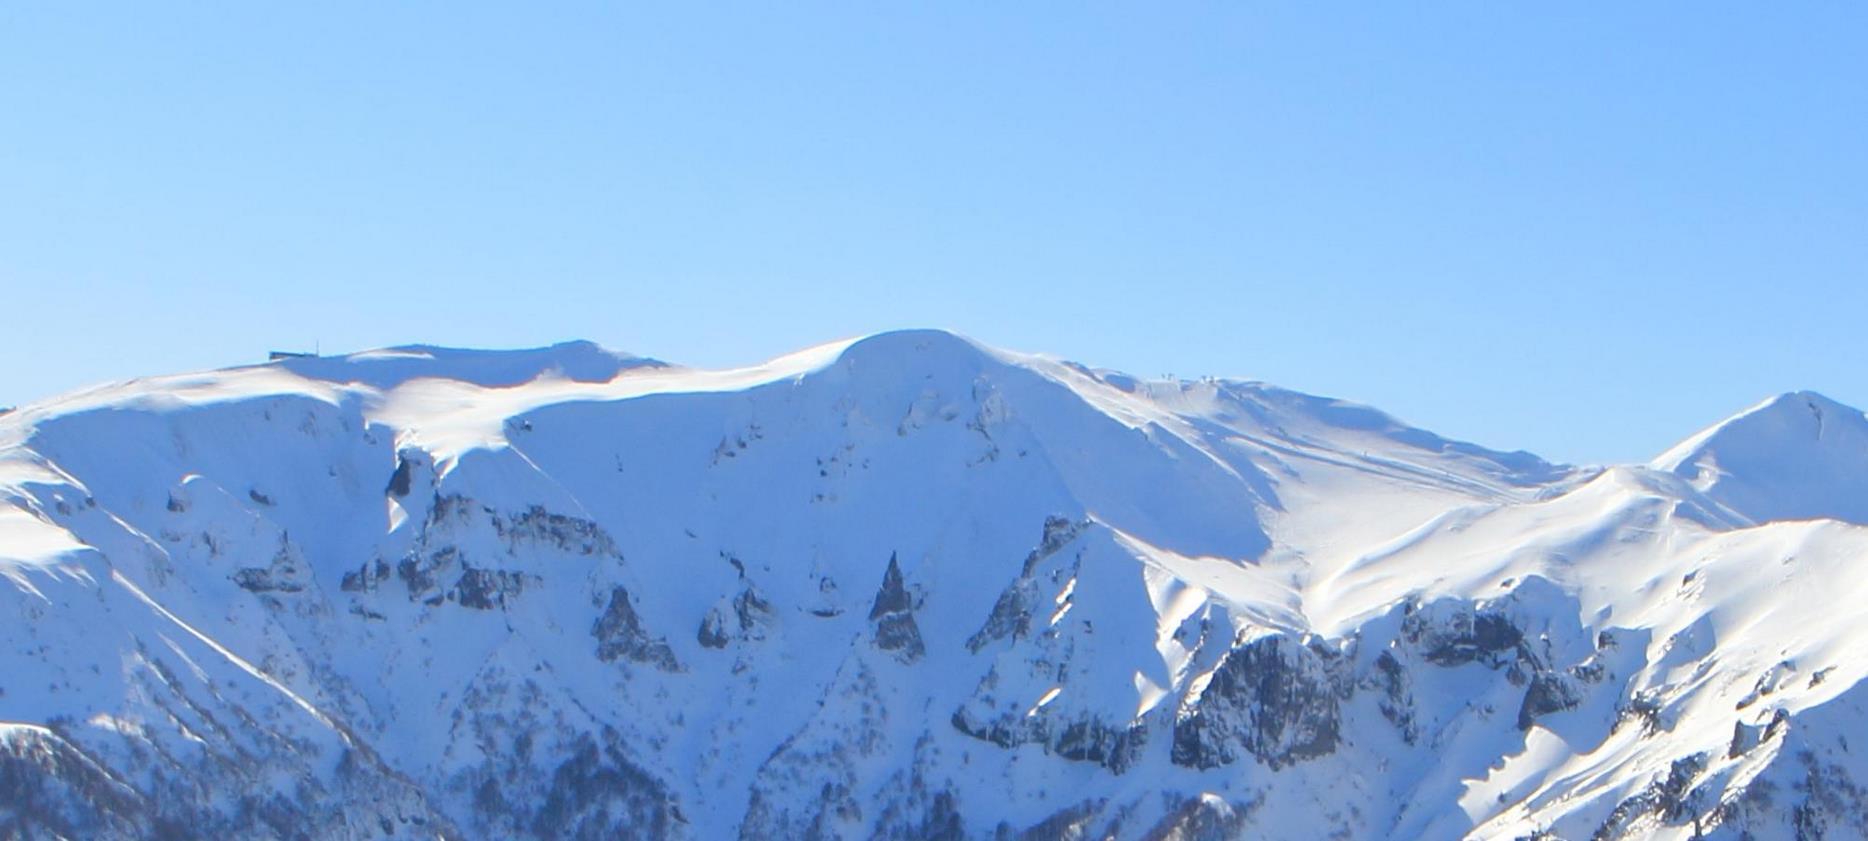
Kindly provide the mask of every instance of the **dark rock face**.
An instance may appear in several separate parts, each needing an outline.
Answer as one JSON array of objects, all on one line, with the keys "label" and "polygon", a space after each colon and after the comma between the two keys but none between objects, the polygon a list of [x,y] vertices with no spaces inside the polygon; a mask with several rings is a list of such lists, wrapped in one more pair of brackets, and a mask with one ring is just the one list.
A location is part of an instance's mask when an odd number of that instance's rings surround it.
[{"label": "dark rock face", "polygon": [[[1541,717],[1575,708],[1582,702],[1589,688],[1610,679],[1607,659],[1620,646],[1612,629],[1597,632],[1594,655],[1563,670],[1550,663],[1552,647],[1548,632],[1531,639],[1511,618],[1512,606],[1528,592],[1535,599],[1544,585],[1533,578],[1500,599],[1475,604],[1453,599],[1442,599],[1424,606],[1407,604],[1396,651],[1385,651],[1375,664],[1383,679],[1375,682],[1398,688],[1406,669],[1395,656],[1410,654],[1435,667],[1454,668],[1476,663],[1500,671],[1512,685],[1526,687],[1515,722],[1519,730],[1527,730]],[[1385,698],[1381,707],[1387,715],[1391,706]]]},{"label": "dark rock face", "polygon": [[1411,612],[1403,624],[1403,636],[1420,647],[1422,655],[1427,661],[1439,666],[1456,666],[1478,661],[1497,667],[1514,658],[1523,640],[1523,633],[1500,611],[1484,609],[1476,610],[1465,604],[1438,603],[1416,612]]},{"label": "dark rock face", "polygon": [[1058,557],[1088,527],[1088,523],[1053,515],[1047,518],[1040,543],[1027,555],[1017,578],[1003,590],[982,627],[967,641],[969,651],[976,654],[995,644],[1007,647],[991,670],[982,678],[975,693],[952,714],[949,722],[960,732],[1006,749],[1033,744],[1060,758],[1099,765],[1122,774],[1138,760],[1149,736],[1149,724],[1117,714],[1106,717],[1080,710],[1066,712],[1047,704],[1033,705],[1034,699],[1001,696],[1001,681],[1011,680],[1013,686],[1055,682],[1061,690],[1071,682],[1073,672],[1096,667],[1079,661],[1078,644],[1095,632],[1087,621],[1064,628],[1039,626],[1039,612],[1049,601],[1069,605],[1070,595],[1048,596],[1051,587],[1072,587],[1081,570],[1081,557]]},{"label": "dark rock face", "polygon": [[306,587],[304,567],[290,543],[282,539],[278,550],[267,566],[240,568],[231,577],[237,585],[250,592],[259,593],[294,593],[302,591]]},{"label": "dark rock face", "polygon": [[760,592],[750,584],[735,596],[732,605],[737,625],[742,636],[749,639],[760,639],[764,637],[763,628],[770,621],[772,614],[772,606]]},{"label": "dark rock face", "polygon": [[1379,693],[1377,704],[1378,708],[1386,719],[1400,730],[1403,741],[1410,745],[1415,743],[1419,737],[1419,727],[1416,721],[1411,675],[1391,651],[1383,651],[1375,660],[1373,673],[1367,683]]},{"label": "dark rock face", "polygon": [[1002,592],[983,626],[967,641],[969,651],[976,653],[991,643],[1010,638],[1023,638],[1030,633],[1033,607],[1039,599],[1032,577],[1038,565],[1076,539],[1088,525],[1088,521],[1075,521],[1059,516],[1046,517],[1040,544],[1027,555],[1018,578]]},{"label": "dark rock face", "polygon": [[387,563],[379,558],[372,562],[368,562],[358,569],[345,572],[339,587],[344,592],[367,592],[374,591],[377,585],[388,578],[392,572]]},{"label": "dark rock face", "polygon": [[735,642],[753,642],[765,639],[774,622],[773,606],[755,586],[746,581],[740,591],[729,600],[724,599],[709,610],[703,617],[696,633],[696,639],[703,648],[720,650]]},{"label": "dark rock face", "polygon": [[895,653],[898,659],[910,663],[919,660],[924,653],[924,646],[912,614],[901,613],[884,616],[876,622],[875,643],[879,649]]},{"label": "dark rock face", "polygon": [[724,618],[718,610],[714,609],[709,611],[703,619],[697,634],[697,640],[704,648],[715,649],[724,649],[731,639],[726,632]]},{"label": "dark rock face", "polygon": [[593,625],[592,634],[597,640],[597,657],[605,662],[612,662],[620,658],[653,666],[664,671],[673,672],[681,669],[668,643],[663,639],[650,636],[644,628],[625,588],[618,585],[612,589],[607,608]]},{"label": "dark rock face", "polygon": [[496,531],[509,542],[510,550],[516,553],[527,542],[542,544],[570,553],[589,556],[621,557],[613,538],[595,522],[551,512],[541,506],[533,505],[523,512],[493,521]]},{"label": "dark rock face", "polygon": [[1114,728],[1097,721],[1077,721],[1066,726],[1053,745],[1056,754],[1066,759],[1091,762],[1105,766],[1118,773],[1122,772],[1134,761],[1145,739],[1146,730],[1139,726]]},{"label": "dark rock face", "polygon": [[1146,741],[1147,732],[1144,724],[1115,725],[1091,718],[1080,718],[1061,723],[1046,715],[1027,716],[1020,713],[979,721],[964,706],[951,717],[950,722],[959,732],[1004,748],[1012,749],[1025,744],[1041,744],[1046,751],[1066,759],[1099,764],[1118,774],[1128,769],[1138,757]]},{"label": "dark rock face", "polygon": [[233,579],[238,586],[251,592],[261,593],[272,592],[297,592],[302,590],[302,585],[292,580],[275,578],[273,571],[265,568],[243,568],[234,572]]},{"label": "dark rock face", "polygon": [[1021,638],[1029,634],[1031,621],[1031,606],[1036,597],[1029,582],[1021,579],[1002,591],[985,623],[966,643],[970,652],[976,653],[991,643],[1010,638]]},{"label": "dark rock face", "polygon": [[1668,825],[1678,825],[1695,818],[1703,809],[1698,796],[1700,792],[1692,789],[1692,783],[1707,767],[1707,755],[1700,753],[1681,758],[1672,763],[1666,776],[1656,780],[1635,795],[1620,802],[1592,836],[1593,841],[1635,837],[1641,834],[1642,822],[1656,820]]},{"label": "dark rock face", "polygon": [[1747,753],[1758,745],[1762,741],[1760,735],[1764,729],[1762,726],[1748,725],[1741,720],[1734,722],[1733,735],[1729,744],[1726,756],[1729,759],[1735,759]]},{"label": "dark rock face", "polygon": [[464,607],[479,610],[504,609],[509,598],[516,597],[524,591],[524,576],[519,572],[473,568],[466,568],[448,596]]},{"label": "dark rock face", "polygon": [[1543,672],[1533,676],[1519,711],[1517,725],[1520,730],[1528,730],[1538,717],[1573,708],[1581,702],[1581,694],[1572,679],[1562,674]]},{"label": "dark rock face", "polygon": [[438,582],[436,573],[439,568],[453,561],[458,554],[453,548],[449,547],[426,558],[411,555],[400,560],[395,571],[406,587],[410,601],[424,601],[435,588]]},{"label": "dark rock face", "polygon": [[912,600],[905,588],[896,556],[892,555],[868,618],[873,621],[889,614],[910,612],[913,608]]},{"label": "dark rock face", "polygon": [[396,468],[385,489],[386,494],[400,498],[408,496],[412,489],[413,467],[409,459],[405,457],[399,457]]},{"label": "dark rock face", "polygon": [[1185,767],[1205,769],[1234,763],[1245,752],[1274,769],[1335,751],[1341,726],[1340,702],[1333,670],[1337,660],[1333,652],[1327,655],[1290,637],[1274,634],[1238,644],[1226,654],[1203,691],[1185,700],[1175,723],[1171,761]]},{"label": "dark rock face", "polygon": [[1045,518],[1040,546],[1028,556],[1025,563],[1025,568],[1028,572],[1038,561],[1055,553],[1078,536],[1090,523],[1086,520],[1073,520],[1062,516],[1052,515]]},{"label": "dark rock face", "polygon": [[[394,574],[405,584],[409,600],[435,607],[450,602],[475,610],[504,609],[530,586],[541,583],[535,571],[548,562],[539,555],[554,552],[586,557],[622,560],[612,538],[592,521],[553,513],[537,505],[515,514],[506,514],[459,494],[435,495],[416,543],[394,566]],[[390,565],[379,559],[344,574],[340,588],[352,594],[372,593],[389,575]],[[460,548],[488,529],[504,543],[504,552],[477,550],[471,560]],[[416,463],[409,455],[400,459],[404,468]],[[487,564],[503,555],[505,560],[495,560],[501,569]]]},{"label": "dark rock face", "polygon": [[1663,720],[1663,706],[1657,692],[1649,690],[1636,693],[1624,703],[1618,706],[1614,728],[1618,730],[1625,726],[1632,725],[1639,726],[1643,733],[1650,735],[1666,730],[1671,724]]},{"label": "dark rock face", "polygon": [[896,557],[892,555],[868,618],[874,623],[874,643],[879,650],[893,653],[897,659],[905,663],[912,663],[920,659],[925,650],[921,635],[913,615],[913,598],[906,590]]}]

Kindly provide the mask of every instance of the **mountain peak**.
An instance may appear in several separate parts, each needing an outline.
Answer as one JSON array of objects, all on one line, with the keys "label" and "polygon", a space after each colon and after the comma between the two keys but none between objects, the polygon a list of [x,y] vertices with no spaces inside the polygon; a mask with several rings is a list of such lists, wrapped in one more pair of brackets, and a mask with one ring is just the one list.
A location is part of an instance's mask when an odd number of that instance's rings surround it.
[{"label": "mountain peak", "polygon": [[968,364],[996,355],[996,351],[979,342],[949,330],[934,328],[912,328],[877,332],[850,340],[840,353],[840,359],[847,362],[871,363],[885,361],[905,362],[915,357],[936,357]]},{"label": "mountain peak", "polygon": [[[1703,432],[1649,468],[1578,470],[1444,439],[1365,406],[1227,379],[1139,379],[1038,355],[994,350],[945,330],[902,330],[828,343],[740,369],[667,368],[582,341],[511,352],[412,346],[130,381],[0,417],[0,616],[0,753],[0,810],[29,837],[144,838],[185,826],[227,836],[337,838],[416,832],[452,838],[984,838],[1094,831],[1100,837],[1658,837],[1739,828],[1761,839],[1788,838],[1801,826],[1855,827],[1868,767],[1849,757],[1868,694],[1868,600],[1853,586],[1868,530],[1836,522],[1754,524],[1766,518],[1868,515],[1868,416],[1812,393],[1784,394]],[[250,784],[304,779],[290,796]]]},{"label": "mountain peak", "polygon": [[1649,466],[1680,476],[1711,497],[1755,521],[1829,518],[1868,524],[1868,418],[1862,411],[1812,391],[1793,391],[1774,396],[1696,434],[1656,458]]}]

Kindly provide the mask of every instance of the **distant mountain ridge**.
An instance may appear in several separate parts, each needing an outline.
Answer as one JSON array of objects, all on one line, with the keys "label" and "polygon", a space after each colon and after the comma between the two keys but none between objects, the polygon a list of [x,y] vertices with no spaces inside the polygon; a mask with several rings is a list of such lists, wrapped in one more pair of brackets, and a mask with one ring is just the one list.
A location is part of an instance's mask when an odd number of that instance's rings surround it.
[{"label": "distant mountain ridge", "polygon": [[1574,467],[1441,438],[1370,408],[1249,382],[1145,380],[924,329],[833,342],[739,370],[696,370],[576,342],[517,352],[416,346],[136,380],[87,390],[0,414],[0,784],[0,838],[264,838],[1836,838],[1868,835],[1868,769],[1847,744],[1868,722],[1868,591],[1868,416],[1816,394],[1789,392],[1713,426],[1642,466]]}]

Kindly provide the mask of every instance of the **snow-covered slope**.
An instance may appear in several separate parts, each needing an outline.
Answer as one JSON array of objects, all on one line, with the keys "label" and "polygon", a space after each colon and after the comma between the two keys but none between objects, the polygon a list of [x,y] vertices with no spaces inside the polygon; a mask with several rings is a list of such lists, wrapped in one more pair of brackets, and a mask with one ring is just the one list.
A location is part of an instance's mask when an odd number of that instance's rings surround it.
[{"label": "snow-covered slope", "polygon": [[1754,521],[1830,518],[1868,524],[1868,419],[1863,412],[1809,391],[1779,395],[1693,436],[1655,460],[1652,467],[1680,475],[1701,492]]},{"label": "snow-covered slope", "polygon": [[820,346],[743,370],[694,370],[577,343],[510,353],[416,347],[147,379],[98,388],[0,415],[0,822],[0,837],[1336,838],[1857,837],[1868,827],[1850,735],[1866,725],[1868,584],[1849,567],[1868,553],[1868,419],[1814,394],[1789,394],[1706,431],[1648,465],[1582,470],[1442,439],[1370,409],[1253,383],[1156,381],[988,348],[940,331],[909,331]]}]

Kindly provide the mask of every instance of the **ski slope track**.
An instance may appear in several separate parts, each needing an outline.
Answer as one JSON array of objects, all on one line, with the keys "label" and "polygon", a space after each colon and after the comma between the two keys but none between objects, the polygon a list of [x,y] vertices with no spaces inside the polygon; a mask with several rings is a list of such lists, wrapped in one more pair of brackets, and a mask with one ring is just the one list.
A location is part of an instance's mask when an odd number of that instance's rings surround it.
[{"label": "ski slope track", "polygon": [[1803,839],[1868,837],[1868,417],[1815,393],[1786,393],[1712,426],[1646,464],[1579,468],[1444,439],[1372,409],[1250,382],[1153,380],[985,347],[942,331],[903,331],[824,345],[740,370],[697,370],[578,343],[507,353],[418,346],[114,383],[0,414],[0,838],[1345,839]]}]

